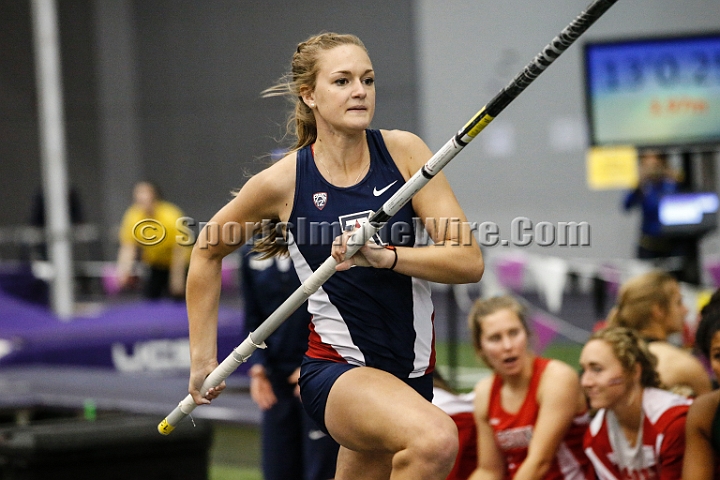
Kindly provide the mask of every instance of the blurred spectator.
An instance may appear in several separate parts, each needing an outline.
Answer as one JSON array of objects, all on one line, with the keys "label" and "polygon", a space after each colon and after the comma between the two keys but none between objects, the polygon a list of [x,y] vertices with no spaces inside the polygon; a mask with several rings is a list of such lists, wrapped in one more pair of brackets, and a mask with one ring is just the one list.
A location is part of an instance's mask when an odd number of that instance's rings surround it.
[{"label": "blurred spectator", "polygon": [[688,408],[692,401],[686,397],[660,389],[660,379],[655,368],[657,360],[637,332],[626,327],[608,327],[594,333],[581,351],[580,362],[583,371],[581,382],[591,406],[597,412],[585,434],[584,447],[599,479],[678,479],[681,475],[685,445],[685,427]]},{"label": "blurred spectator", "polygon": [[133,271],[139,255],[141,263],[146,267],[143,289],[144,298],[155,299],[167,296],[177,299],[184,299],[185,283],[190,252],[190,247],[179,245],[176,240],[179,234],[176,221],[184,214],[176,205],[163,200],[156,185],[145,180],[136,184],[133,191],[133,203],[125,212],[119,234],[120,245],[117,262],[117,275],[120,288],[126,288],[133,285],[137,279]]},{"label": "blurred spectator", "polygon": [[621,286],[617,302],[608,316],[608,325],[626,327],[635,330],[649,345],[649,349],[658,359],[657,368],[662,384],[670,390],[690,396],[700,395],[711,391],[710,379],[700,361],[689,352],[669,342],[670,335],[683,332],[688,309],[684,305],[678,281],[667,272],[653,271],[632,278]]},{"label": "blurred spectator", "polygon": [[591,467],[582,449],[582,438],[589,422],[586,401],[581,390],[577,373],[568,365],[559,361],[538,357],[530,350],[526,308],[511,296],[502,296],[477,301],[469,315],[469,327],[476,352],[493,371],[493,375],[479,381],[475,388],[475,401],[474,410],[478,434],[478,467],[471,479],[500,478],[537,478],[550,479],[573,478],[590,478]]},{"label": "blurred spectator", "polygon": [[637,258],[645,260],[673,259],[661,267],[685,282],[699,285],[700,277],[698,255],[698,245],[699,237],[695,235],[677,236],[664,233],[660,218],[660,202],[663,196],[681,191],[680,174],[669,167],[667,153],[653,149],[642,152],[640,156],[639,177],[639,185],[625,196],[623,205],[626,212],[639,207],[642,212],[641,229],[636,252]]},{"label": "blurred spectator", "polygon": [[656,150],[650,150],[642,153],[640,157],[639,180],[638,187],[625,195],[623,208],[627,211],[640,206],[642,213],[641,232],[637,249],[637,258],[642,259],[662,258],[678,255],[683,252],[679,251],[680,246],[672,239],[662,234],[659,216],[659,207],[660,199],[664,195],[678,192],[678,183],[675,175],[669,167],[667,154]]}]

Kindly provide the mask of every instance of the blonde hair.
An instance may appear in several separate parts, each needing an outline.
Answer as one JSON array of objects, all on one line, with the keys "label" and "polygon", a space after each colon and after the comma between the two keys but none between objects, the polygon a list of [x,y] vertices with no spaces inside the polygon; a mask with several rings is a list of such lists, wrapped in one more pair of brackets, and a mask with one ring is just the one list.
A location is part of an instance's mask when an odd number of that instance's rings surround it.
[{"label": "blonde hair", "polygon": [[[284,96],[294,105],[286,123],[286,135],[295,137],[295,143],[287,152],[294,152],[314,143],[317,138],[317,128],[313,110],[302,99],[303,93],[315,88],[319,66],[319,61],[321,53],[343,45],[355,45],[368,52],[362,41],[356,35],[327,32],[312,36],[298,45],[292,58],[290,71],[282,76],[276,84],[260,93],[264,97]],[[252,250],[261,254],[259,258],[263,259],[288,253],[287,242],[278,242],[277,238],[287,238],[286,226],[277,219],[273,219],[269,224],[257,225],[254,231],[255,239]]]},{"label": "blonde hair", "polygon": [[481,339],[482,331],[481,319],[501,310],[507,309],[515,313],[520,320],[524,330],[529,335],[529,331],[527,323],[527,309],[520,302],[510,295],[504,295],[490,298],[485,300],[479,299],[475,302],[468,316],[468,326],[476,353],[482,357]]},{"label": "blonde hair", "polygon": [[626,372],[632,373],[636,364],[640,364],[641,370],[641,375],[640,382],[642,387],[653,387],[662,388],[659,375],[656,369],[657,365],[657,358],[648,348],[647,344],[638,334],[635,330],[624,327],[607,327],[594,332],[588,340],[600,340],[606,342],[611,348],[615,357],[616,357]]},{"label": "blonde hair", "polygon": [[355,35],[329,32],[315,35],[300,43],[292,57],[291,70],[280,79],[277,84],[261,92],[263,97],[286,96],[294,106],[287,121],[287,134],[295,137],[296,141],[290,151],[296,151],[315,142],[317,135],[316,123],[313,111],[304,102],[301,96],[304,92],[315,88],[319,68],[318,64],[321,53],[343,45],[355,45],[368,52],[362,41]]},{"label": "blonde hair", "polygon": [[608,315],[608,325],[626,327],[641,331],[648,327],[652,321],[653,307],[657,305],[666,312],[669,308],[672,299],[667,285],[678,282],[673,276],[666,272],[660,271],[651,271],[628,280],[620,289],[617,303]]}]

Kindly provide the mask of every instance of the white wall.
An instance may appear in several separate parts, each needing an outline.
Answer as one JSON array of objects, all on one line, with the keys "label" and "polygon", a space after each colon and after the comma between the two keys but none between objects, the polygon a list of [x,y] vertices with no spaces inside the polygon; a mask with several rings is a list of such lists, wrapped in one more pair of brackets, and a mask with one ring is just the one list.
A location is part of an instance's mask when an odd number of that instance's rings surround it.
[{"label": "white wall", "polygon": [[[585,153],[587,147],[582,72],[582,43],[610,38],[720,30],[720,0],[619,0],[608,12],[482,132],[445,170],[470,220],[476,222],[495,221],[505,233],[514,217],[525,216],[536,222],[587,221],[591,226],[591,247],[528,247],[528,251],[565,257],[632,258],[639,222],[638,214],[626,215],[620,209],[621,191],[591,191],[586,187]],[[435,152],[504,86],[548,43],[589,4],[584,0],[484,0],[453,0],[449,1],[419,0],[416,11],[421,112],[421,135]],[[716,237],[710,239],[711,247],[702,247],[718,250]]]}]

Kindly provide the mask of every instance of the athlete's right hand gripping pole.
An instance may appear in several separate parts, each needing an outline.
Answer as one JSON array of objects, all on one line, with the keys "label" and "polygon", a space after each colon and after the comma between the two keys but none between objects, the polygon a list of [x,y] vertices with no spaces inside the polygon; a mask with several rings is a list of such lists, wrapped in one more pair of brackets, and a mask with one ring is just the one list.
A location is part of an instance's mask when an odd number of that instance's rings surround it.
[{"label": "athlete's right hand gripping pole", "polygon": [[[376,212],[370,216],[369,220],[351,237],[345,258],[350,258],[394,215],[422,188],[436,175],[495,118],[579,37],[618,0],[595,0],[566,27],[504,88],[489,102],[415,174]],[[335,273],[336,261],[330,256],[290,297],[253,332],[207,377],[200,391],[204,392],[219,385],[233,372],[258,348],[263,348],[265,339]],[[168,435],[183,418],[191,413],[197,406],[191,396],[187,396],[157,427],[161,434]]]},{"label": "athlete's right hand gripping pole", "polygon": [[[209,389],[219,385],[243,363],[247,360],[257,348],[265,348],[264,341],[297,309],[334,274],[337,263],[332,256],[327,258],[320,267],[284,302],[264,321],[220,364],[206,378],[200,390],[206,393]],[[170,434],[181,420],[191,413],[198,406],[189,393],[178,405],[158,426],[158,431],[164,435]],[[353,235],[348,241],[345,259],[350,258],[379,230],[379,226],[366,222]]]}]

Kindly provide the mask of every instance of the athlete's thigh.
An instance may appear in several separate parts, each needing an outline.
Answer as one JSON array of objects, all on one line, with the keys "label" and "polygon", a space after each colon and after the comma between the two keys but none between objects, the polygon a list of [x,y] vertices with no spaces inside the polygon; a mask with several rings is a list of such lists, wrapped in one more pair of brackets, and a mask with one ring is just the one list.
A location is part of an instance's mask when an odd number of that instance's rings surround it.
[{"label": "athlete's thigh", "polygon": [[376,452],[395,453],[408,447],[411,442],[433,430],[447,425],[449,417],[443,412],[401,380],[386,372],[368,367],[362,367],[347,371],[337,379],[329,393],[325,414],[325,421],[329,432],[341,445],[358,452]]},{"label": "athlete's thigh", "polygon": [[392,454],[379,452],[358,452],[350,450],[344,447],[340,447],[338,454],[338,464],[335,478],[338,480],[389,480],[392,470]]}]

